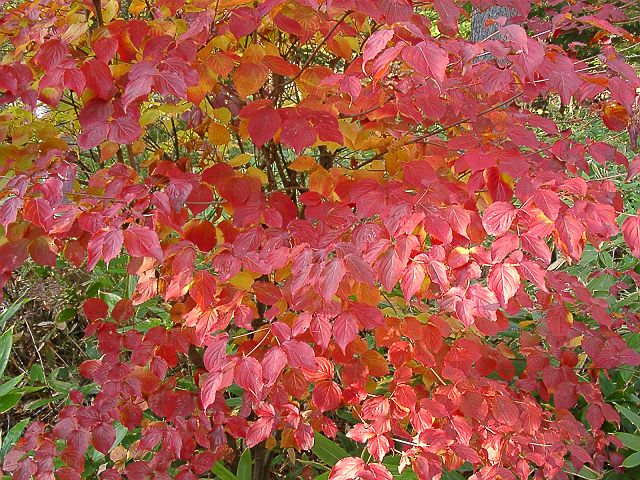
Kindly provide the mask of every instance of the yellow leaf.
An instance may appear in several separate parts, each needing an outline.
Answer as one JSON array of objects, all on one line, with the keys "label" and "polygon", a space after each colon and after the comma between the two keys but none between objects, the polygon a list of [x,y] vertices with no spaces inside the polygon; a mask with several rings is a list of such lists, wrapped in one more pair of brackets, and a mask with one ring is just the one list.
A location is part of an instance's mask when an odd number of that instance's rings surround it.
[{"label": "yellow leaf", "polygon": [[249,291],[254,283],[254,278],[250,273],[245,271],[241,271],[236,275],[228,281],[235,287],[245,291]]},{"label": "yellow leaf", "polygon": [[140,14],[145,10],[146,6],[145,1],[143,0],[132,0],[131,4],[130,4],[128,9],[130,14],[136,16]]},{"label": "yellow leaf", "polygon": [[110,141],[106,141],[100,145],[100,161],[103,162],[106,160],[113,158],[113,157],[119,149],[119,145],[115,143]]},{"label": "yellow leaf", "polygon": [[313,172],[309,175],[308,185],[310,191],[317,192],[323,195],[329,197],[333,189],[333,185],[332,178],[326,170],[322,168],[318,168]]},{"label": "yellow leaf", "polygon": [[88,24],[85,20],[84,22],[75,23],[69,26],[65,32],[61,35],[61,39],[67,43],[72,44],[86,33],[88,29]]},{"label": "yellow leaf", "polygon": [[236,167],[244,165],[249,162],[252,158],[251,154],[246,153],[242,153],[237,156],[228,162],[232,167]]},{"label": "yellow leaf", "polygon": [[156,121],[160,115],[160,111],[155,107],[147,109],[141,116],[140,121],[141,126],[145,126],[150,124]]},{"label": "yellow leaf", "polygon": [[160,111],[170,114],[180,114],[186,112],[190,107],[190,102],[180,102],[176,104],[163,104],[159,106]]},{"label": "yellow leaf", "polygon": [[297,172],[304,172],[310,170],[317,165],[316,161],[313,157],[306,155],[302,155],[294,160],[288,167],[290,169]]},{"label": "yellow leaf", "polygon": [[213,112],[214,117],[224,124],[228,124],[231,121],[232,115],[229,109],[223,107],[221,108],[215,109]]},{"label": "yellow leaf", "polygon": [[259,178],[262,184],[265,185],[268,183],[268,178],[265,172],[255,167],[249,167],[247,170],[247,174]]},{"label": "yellow leaf", "polygon": [[243,55],[243,61],[247,63],[252,63],[257,64],[261,62],[264,57],[266,53],[265,48],[258,44],[253,43],[244,50]]},{"label": "yellow leaf", "polygon": [[188,29],[188,25],[186,21],[182,19],[174,19],[174,23],[176,26],[176,33],[181,34],[187,31]]},{"label": "yellow leaf", "polygon": [[214,122],[209,125],[208,132],[208,137],[210,142],[215,145],[219,146],[226,145],[230,140],[230,136],[227,128],[219,123]]},{"label": "yellow leaf", "polygon": [[132,144],[132,152],[135,154],[139,154],[144,152],[146,148],[146,144],[142,138],[141,138]]},{"label": "yellow leaf", "polygon": [[291,276],[291,271],[290,267],[285,267],[280,269],[279,269],[274,272],[274,279],[276,282],[280,282],[285,280],[286,279]]},{"label": "yellow leaf", "polygon": [[257,92],[264,84],[267,79],[269,71],[265,65],[252,63],[241,63],[232,74],[233,82],[240,96],[244,99],[248,96]]},{"label": "yellow leaf", "polygon": [[119,10],[119,4],[117,0],[108,0],[106,6],[103,10],[103,19],[105,23],[108,23],[115,18]]}]

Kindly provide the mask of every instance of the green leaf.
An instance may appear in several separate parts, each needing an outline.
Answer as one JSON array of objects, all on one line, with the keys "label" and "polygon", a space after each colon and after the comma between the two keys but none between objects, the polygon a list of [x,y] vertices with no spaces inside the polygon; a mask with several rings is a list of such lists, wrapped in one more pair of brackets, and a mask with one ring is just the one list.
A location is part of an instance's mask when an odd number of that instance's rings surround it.
[{"label": "green leaf", "polygon": [[620,432],[615,434],[622,442],[626,447],[636,451],[640,451],[640,435],[636,435],[627,433]]},{"label": "green leaf", "polygon": [[622,464],[623,467],[630,468],[640,465],[640,452],[636,452],[626,458]]},{"label": "green leaf", "polygon": [[0,397],[10,393],[19,393],[14,391],[13,391],[18,383],[22,380],[24,374],[22,374],[0,385]]},{"label": "green leaf", "polygon": [[315,477],[315,479],[313,480],[328,480],[330,473],[331,472],[327,472]]},{"label": "green leaf", "polygon": [[237,480],[252,480],[252,468],[253,464],[250,449],[247,448],[242,454],[238,463],[237,476]]},{"label": "green leaf", "polygon": [[640,416],[623,406],[615,404],[619,412],[624,416],[639,429],[640,429]]},{"label": "green leaf", "polygon": [[23,305],[31,300],[30,298],[22,298],[17,300],[6,309],[0,316],[0,330],[4,329],[6,322],[12,318],[15,314]]},{"label": "green leaf", "polygon": [[60,311],[56,317],[56,322],[59,323],[65,323],[70,320],[77,316],[77,310],[74,308],[68,307]]},{"label": "green leaf", "polygon": [[398,470],[401,459],[401,455],[394,455],[392,456],[388,456],[384,458],[383,465],[390,471],[393,476],[394,480],[417,480],[417,475],[409,468],[405,468],[401,474]]},{"label": "green leaf", "polygon": [[13,333],[13,329],[12,327],[0,336],[0,378],[4,372],[6,368],[11,350],[12,345]]},{"label": "green leaf", "polygon": [[442,480],[466,480],[466,479],[463,475],[458,472],[454,471],[447,471],[443,470],[442,475]]},{"label": "green leaf", "polygon": [[350,456],[348,452],[322,434],[316,432],[314,436],[314,445],[312,449],[313,453],[328,465],[333,466],[341,459]]},{"label": "green leaf", "polygon": [[15,393],[11,393],[0,397],[0,413],[4,413],[16,405],[21,398],[23,394]]},{"label": "green leaf", "polygon": [[0,464],[1,464],[9,450],[14,446],[17,441],[28,424],[30,420],[29,418],[26,418],[21,421],[12,427],[7,433],[2,442],[0,449]]},{"label": "green leaf", "polygon": [[222,464],[222,462],[218,461],[213,465],[212,471],[216,476],[220,480],[237,480],[237,477]]},{"label": "green leaf", "polygon": [[30,382],[36,381],[43,384],[47,382],[45,376],[43,369],[41,365],[37,363],[32,365],[29,371],[29,376]]}]

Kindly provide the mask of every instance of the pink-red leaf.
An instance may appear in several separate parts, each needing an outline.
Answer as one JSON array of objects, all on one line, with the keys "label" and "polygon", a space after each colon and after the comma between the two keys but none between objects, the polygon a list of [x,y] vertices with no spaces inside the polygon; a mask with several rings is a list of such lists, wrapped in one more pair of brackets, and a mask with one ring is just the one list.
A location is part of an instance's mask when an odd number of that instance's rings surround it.
[{"label": "pink-red leaf", "polygon": [[343,312],[337,316],[334,322],[333,329],[333,334],[336,342],[342,351],[345,352],[347,345],[353,341],[357,337],[358,331],[358,326],[357,321],[353,314],[347,312]]},{"label": "pink-red leaf", "polygon": [[307,343],[296,340],[288,340],[282,343],[282,347],[286,354],[290,366],[296,368],[315,369],[316,367],[315,355],[312,348]]},{"label": "pink-red leaf", "polygon": [[92,429],[92,444],[96,450],[106,455],[107,455],[114,443],[116,438],[116,431],[112,424],[102,422]]},{"label": "pink-red leaf", "polygon": [[434,43],[429,41],[422,41],[416,45],[406,47],[403,51],[403,58],[418,72],[428,77],[433,78],[436,82],[440,84],[444,82],[446,70],[448,63],[448,55],[446,51]]},{"label": "pink-red leaf", "polygon": [[508,202],[495,202],[486,209],[483,216],[482,222],[486,232],[491,235],[496,236],[502,235],[509,230],[517,212],[514,206]]},{"label": "pink-red leaf", "polygon": [[101,258],[107,264],[120,253],[124,240],[124,236],[122,230],[114,228],[108,228],[97,232],[92,236],[88,243],[88,269],[92,270]]},{"label": "pink-red leaf", "polygon": [[312,397],[314,404],[320,412],[335,410],[340,404],[341,398],[341,388],[334,382],[324,381],[319,383],[313,388]]},{"label": "pink-red leaf", "polygon": [[389,29],[379,29],[368,38],[363,47],[362,65],[363,71],[367,62],[374,59],[377,55],[385,49],[387,44],[394,37],[394,31]]},{"label": "pink-red leaf", "polygon": [[490,270],[488,278],[488,285],[495,293],[502,307],[506,307],[507,302],[515,295],[520,285],[520,277],[514,265],[508,264],[496,264]]},{"label": "pink-red leaf", "polygon": [[163,252],[156,232],[147,227],[132,225],[127,228],[124,233],[124,243],[126,248],[130,255],[141,257],[151,257],[156,258],[158,261],[162,261],[163,257]]},{"label": "pink-red leaf", "polygon": [[622,224],[622,229],[623,237],[625,241],[630,248],[632,253],[635,257],[640,258],[640,216],[634,215],[626,218]]},{"label": "pink-red leaf", "polygon": [[329,480],[353,480],[358,477],[358,475],[364,468],[366,464],[361,458],[353,457],[347,457],[338,461],[334,467],[333,467],[329,476]]}]

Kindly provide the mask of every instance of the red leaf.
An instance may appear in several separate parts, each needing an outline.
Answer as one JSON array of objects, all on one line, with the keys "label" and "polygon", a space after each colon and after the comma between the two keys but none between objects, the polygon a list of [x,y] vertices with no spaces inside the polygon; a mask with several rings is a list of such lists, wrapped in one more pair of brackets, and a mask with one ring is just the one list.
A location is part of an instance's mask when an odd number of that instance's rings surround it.
[{"label": "red leaf", "polygon": [[444,83],[446,70],[448,63],[448,55],[446,51],[434,43],[426,41],[423,41],[414,46],[408,46],[403,49],[403,58],[418,72],[428,77],[433,78],[439,84]]},{"label": "red leaf", "polygon": [[422,264],[415,262],[411,262],[407,267],[401,281],[401,289],[407,303],[408,303],[413,295],[421,289],[424,280],[426,276],[425,268]]},{"label": "red leaf", "polygon": [[142,61],[134,65],[129,72],[129,81],[126,86],[125,92],[122,98],[122,105],[124,110],[126,111],[128,106],[137,99],[144,96],[146,97],[151,90],[153,83],[153,76],[156,70],[152,63],[148,61]]},{"label": "red leaf", "polygon": [[500,396],[499,395],[496,399],[493,411],[495,418],[502,423],[506,425],[514,425],[518,420],[520,413],[518,409],[514,403],[510,399]]},{"label": "red leaf", "polygon": [[124,241],[124,236],[122,230],[113,228],[100,230],[93,235],[89,241],[87,249],[88,255],[88,269],[92,271],[100,259],[104,260],[106,264],[119,255]]},{"label": "red leaf", "polygon": [[469,462],[473,464],[478,463],[482,460],[481,459],[474,449],[468,446],[458,443],[454,443],[450,448],[455,454],[464,460]]},{"label": "red leaf", "polygon": [[454,232],[455,232],[468,239],[467,229],[471,223],[471,219],[470,212],[460,205],[454,204],[445,209],[443,213],[444,218],[449,224]]},{"label": "red leaf", "polygon": [[433,6],[440,18],[439,25],[440,30],[448,34],[455,34],[458,30],[458,21],[459,17],[463,12],[463,10],[451,0],[433,0]]},{"label": "red leaf", "polygon": [[366,464],[361,458],[353,457],[348,457],[339,460],[332,469],[329,476],[329,480],[353,480],[358,477],[358,475],[364,468]]},{"label": "red leaf", "polygon": [[381,462],[390,449],[390,444],[389,440],[386,436],[382,435],[376,435],[368,441],[367,448],[368,452],[372,455],[374,459]]},{"label": "red leaf", "polygon": [[365,65],[368,61],[372,60],[381,52],[385,49],[387,44],[394,37],[394,31],[389,29],[380,29],[371,35],[363,45],[362,65],[363,73],[364,71]]},{"label": "red leaf", "polygon": [[67,55],[69,46],[58,38],[52,38],[41,45],[36,56],[37,64],[41,66],[45,71],[49,72],[56,68],[63,60]]},{"label": "red leaf", "polygon": [[222,383],[222,375],[217,372],[210,372],[200,389],[200,397],[204,411],[211,405],[215,402],[216,396],[218,391],[221,387]]},{"label": "red leaf", "polygon": [[[281,119],[279,114],[272,106],[271,101],[267,100],[258,100],[243,108],[240,112],[241,117],[248,118],[248,131],[258,149],[271,140],[281,126]],[[312,142],[315,141],[315,133]]]},{"label": "red leaf", "polygon": [[348,345],[357,337],[358,331],[358,326],[356,318],[350,312],[344,312],[339,314],[335,320],[333,326],[333,334],[336,342],[342,351],[345,352]]},{"label": "red leaf", "polygon": [[127,228],[124,233],[124,245],[131,256],[142,257],[151,257],[155,258],[159,261],[163,261],[163,252],[156,232],[147,227],[132,225]]},{"label": "red leaf", "polygon": [[127,404],[122,407],[120,414],[120,421],[127,429],[132,430],[140,426],[143,416],[143,412],[141,408],[137,405],[133,404]]},{"label": "red leaf", "polygon": [[255,401],[260,400],[262,392],[263,384],[262,380],[263,376],[262,367],[258,360],[253,357],[247,356],[249,357],[242,357],[237,363],[234,377],[237,385],[247,392],[251,394]]},{"label": "red leaf", "polygon": [[524,261],[520,263],[519,270],[524,277],[535,285],[541,290],[545,292],[548,292],[545,281],[547,270],[542,267],[535,262],[529,261]]},{"label": "red leaf", "polygon": [[53,225],[53,211],[51,206],[48,201],[43,198],[29,198],[25,203],[22,213],[24,219],[40,227],[47,232],[50,230]]},{"label": "red leaf", "polygon": [[506,202],[494,202],[485,210],[482,220],[483,226],[489,235],[498,236],[502,235],[509,230],[518,210],[510,203]]},{"label": "red leaf", "polygon": [[106,100],[110,98],[114,89],[113,78],[109,66],[104,62],[94,59],[84,64],[81,69],[86,81],[86,86],[92,90],[96,95],[98,97]]},{"label": "red leaf", "polygon": [[275,420],[275,412],[272,405],[270,405],[260,404],[265,406],[265,408],[260,408],[257,412],[260,418],[250,425],[246,434],[246,442],[248,447],[250,448],[265,440],[270,436],[274,426]]},{"label": "red leaf", "polygon": [[119,323],[121,323],[130,319],[134,316],[135,310],[133,304],[131,300],[127,298],[121,298],[116,304],[113,309],[111,313],[112,318]]},{"label": "red leaf", "polygon": [[326,301],[330,301],[338,289],[340,281],[341,281],[345,274],[345,270],[343,260],[339,258],[334,258],[327,263],[320,276],[318,285],[320,293]]},{"label": "red leaf", "polygon": [[283,342],[282,346],[286,354],[288,360],[291,367],[296,368],[302,368],[312,370],[316,368],[315,355],[312,348],[307,343],[296,340],[288,340]]},{"label": "red leaf", "polygon": [[195,275],[193,281],[189,290],[189,294],[200,308],[203,311],[208,309],[213,304],[216,299],[217,285],[216,279],[212,274],[205,270],[200,270]]},{"label": "red leaf", "polygon": [[624,239],[627,244],[631,249],[632,254],[636,257],[640,259],[640,217],[636,216],[628,216],[622,224],[622,231]]},{"label": "red leaf", "polygon": [[548,218],[555,221],[557,218],[561,206],[561,202],[557,193],[549,190],[536,190],[534,193],[533,198],[536,204]]},{"label": "red leaf", "polygon": [[18,211],[22,208],[23,204],[23,200],[17,197],[13,197],[5,200],[0,206],[0,223],[4,228],[6,232],[7,226],[12,223],[17,219],[17,215]]},{"label": "red leaf", "polygon": [[92,444],[96,450],[107,456],[116,439],[116,431],[112,424],[105,423],[101,423],[92,429]]},{"label": "red leaf", "polygon": [[389,399],[383,396],[378,396],[365,401],[362,406],[361,415],[364,420],[377,420],[386,419],[390,412],[390,403]]},{"label": "red leaf", "polygon": [[91,321],[93,321],[106,318],[108,314],[108,307],[106,303],[102,300],[98,298],[87,298],[83,303],[83,310],[87,318]]},{"label": "red leaf", "polygon": [[87,127],[83,127],[83,132],[79,135],[77,140],[78,146],[81,150],[89,150],[97,146],[106,140],[109,132],[109,127],[107,123],[101,123],[99,124],[95,124]]},{"label": "red leaf", "polygon": [[262,360],[262,368],[266,387],[270,386],[274,384],[281,372],[287,364],[287,356],[281,346],[275,346],[268,351],[264,356]]},{"label": "red leaf", "polygon": [[217,245],[217,235],[215,226],[208,220],[204,220],[194,219],[185,225],[184,230],[184,238],[192,242],[203,252],[210,252]]},{"label": "red leaf", "polygon": [[379,261],[378,268],[382,285],[387,292],[391,292],[400,279],[405,266],[402,262],[395,248],[391,246]]},{"label": "red leaf", "polygon": [[56,479],[61,480],[81,480],[82,478],[78,472],[68,467],[57,468],[55,473]]},{"label": "red leaf", "polygon": [[409,0],[378,0],[378,6],[381,12],[384,16],[387,23],[391,24],[408,20],[413,12],[413,6]]},{"label": "red leaf", "polygon": [[564,252],[574,260],[578,260],[581,258],[585,243],[585,227],[583,223],[570,213],[566,214],[558,218],[555,223],[557,234],[558,245]]},{"label": "red leaf", "polygon": [[286,112],[285,120],[282,124],[282,130],[280,136],[280,140],[285,146],[293,148],[299,155],[305,147],[306,148],[316,142],[317,134],[316,130],[307,118],[299,113],[297,109],[290,108],[282,110]]},{"label": "red leaf", "polygon": [[363,480],[393,480],[393,475],[389,471],[385,465],[377,463],[371,463],[365,466],[365,472],[361,473]]},{"label": "red leaf", "polygon": [[335,410],[341,404],[341,395],[342,393],[340,387],[335,382],[323,381],[314,386],[312,393],[312,399],[314,404],[320,412]]},{"label": "red leaf", "polygon": [[51,266],[55,266],[57,261],[57,248],[51,238],[46,236],[38,237],[31,241],[28,248],[29,253],[34,261],[35,262],[40,265]]},{"label": "red leaf", "polygon": [[508,264],[495,264],[490,270],[488,278],[488,285],[495,293],[502,307],[505,308],[507,303],[516,293],[520,285],[520,277],[514,265]]},{"label": "red leaf", "polygon": [[640,155],[637,155],[629,164],[628,170],[628,174],[625,181],[629,181],[636,177],[640,172]]},{"label": "red leaf", "polygon": [[140,136],[142,132],[135,110],[129,109],[128,113],[114,117],[110,126],[109,131],[108,138],[115,143],[120,144],[130,144],[136,141]]},{"label": "red leaf", "polygon": [[572,383],[567,382],[563,382],[555,388],[554,395],[554,404],[556,408],[565,409],[569,409],[573,407],[577,402],[577,394],[576,385]]}]

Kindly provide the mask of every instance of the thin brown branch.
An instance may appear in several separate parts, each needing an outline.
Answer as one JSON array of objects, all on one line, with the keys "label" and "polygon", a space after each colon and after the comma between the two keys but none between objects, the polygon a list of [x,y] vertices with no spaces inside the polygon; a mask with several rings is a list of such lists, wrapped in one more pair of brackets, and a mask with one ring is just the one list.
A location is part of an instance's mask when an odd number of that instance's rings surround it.
[{"label": "thin brown branch", "polygon": [[[423,142],[426,139],[447,132],[447,131],[471,120],[470,116],[464,118],[447,126],[443,126],[431,132],[426,133],[404,143],[404,146]],[[485,115],[506,105],[514,101],[525,93],[521,92],[501,102],[480,112],[476,115],[477,117]],[[364,161],[357,165],[354,169],[359,169],[383,157],[386,152],[381,152],[371,158]]]},{"label": "thin brown branch", "polygon": [[318,44],[309,57],[295,76],[287,80],[280,85],[276,86],[273,91],[275,91],[293,82],[299,78],[302,74],[310,65],[314,60],[316,56],[320,50],[333,34],[337,29],[352,12],[351,10],[347,10],[343,15],[336,23],[332,28],[324,37],[320,43]]}]

